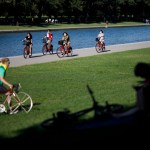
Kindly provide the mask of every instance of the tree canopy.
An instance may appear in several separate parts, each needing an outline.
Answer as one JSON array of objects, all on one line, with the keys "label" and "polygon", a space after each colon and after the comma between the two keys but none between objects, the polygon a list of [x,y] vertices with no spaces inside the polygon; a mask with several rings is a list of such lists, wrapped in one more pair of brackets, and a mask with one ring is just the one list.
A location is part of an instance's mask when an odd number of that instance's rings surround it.
[{"label": "tree canopy", "polygon": [[[43,22],[42,17],[45,16],[48,18],[55,18],[59,19],[60,22],[74,23],[87,22],[85,23],[92,22],[99,22],[107,20],[114,22],[131,20],[134,21],[142,21],[142,19],[146,19],[147,17],[149,20],[150,8],[150,1],[148,0],[31,0],[33,1],[27,0],[0,0],[0,16],[5,18],[9,18],[9,17],[13,18],[14,22],[18,21],[22,23],[26,23],[27,19],[27,18],[31,18],[34,20],[29,20],[33,23],[39,23]],[[37,18],[36,20],[35,22],[35,18]]]}]

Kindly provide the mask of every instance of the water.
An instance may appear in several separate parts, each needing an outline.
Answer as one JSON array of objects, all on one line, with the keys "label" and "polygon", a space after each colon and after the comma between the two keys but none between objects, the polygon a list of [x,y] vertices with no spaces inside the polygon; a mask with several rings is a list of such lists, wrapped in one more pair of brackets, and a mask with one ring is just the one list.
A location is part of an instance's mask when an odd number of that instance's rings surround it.
[{"label": "water", "polygon": [[[52,31],[53,33],[53,40],[54,52],[55,52],[58,46],[58,40],[60,40],[64,31],[66,31],[69,33],[71,40],[71,45],[73,49],[74,50],[78,50],[77,49],[94,47],[96,43],[95,39],[97,35],[101,29],[104,31],[105,37],[105,42],[106,46],[118,44],[133,43],[135,42],[150,41],[150,26],[141,26],[137,27],[124,27],[104,28],[100,28],[80,29],[76,29],[58,30]],[[8,33],[0,33],[0,57],[6,57],[22,55],[23,53],[23,49],[22,40],[25,37],[27,32],[12,32]],[[30,33],[33,35],[33,54],[40,53],[42,53],[42,45],[43,47],[42,39],[44,35],[45,35],[47,31],[35,31]]]}]

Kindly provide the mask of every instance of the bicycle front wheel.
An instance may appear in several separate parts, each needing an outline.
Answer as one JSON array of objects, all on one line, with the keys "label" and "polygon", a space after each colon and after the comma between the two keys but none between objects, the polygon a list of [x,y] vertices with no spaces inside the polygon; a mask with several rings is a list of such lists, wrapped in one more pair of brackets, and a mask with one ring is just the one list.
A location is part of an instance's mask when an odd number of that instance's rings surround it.
[{"label": "bicycle front wheel", "polygon": [[29,54],[29,48],[26,46],[24,49],[24,51],[23,53],[25,60]]},{"label": "bicycle front wheel", "polygon": [[16,95],[16,93],[11,96],[11,107],[13,112],[17,111],[15,110],[20,110],[20,109],[24,111],[26,113],[30,112],[30,110],[31,110],[33,106],[33,102],[31,96],[24,92],[20,92],[18,93]]},{"label": "bicycle front wheel", "polygon": [[101,48],[100,44],[96,43],[95,48],[98,53],[100,53],[102,50],[102,46]]},{"label": "bicycle front wheel", "polygon": [[44,55],[48,54],[47,53],[47,51],[46,44],[45,44],[42,49],[43,56]]},{"label": "bicycle front wheel", "polygon": [[57,48],[56,52],[58,57],[60,58],[64,57],[65,53],[64,48],[61,46]]}]

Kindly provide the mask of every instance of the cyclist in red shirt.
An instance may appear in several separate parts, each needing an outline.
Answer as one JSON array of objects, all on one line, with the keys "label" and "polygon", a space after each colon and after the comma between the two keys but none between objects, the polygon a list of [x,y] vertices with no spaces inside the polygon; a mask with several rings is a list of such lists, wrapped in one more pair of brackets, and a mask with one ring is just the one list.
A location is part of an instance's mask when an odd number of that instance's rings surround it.
[{"label": "cyclist in red shirt", "polygon": [[53,35],[50,29],[49,29],[47,33],[47,45],[48,43],[47,47],[49,51],[50,50],[52,41],[53,39]]}]

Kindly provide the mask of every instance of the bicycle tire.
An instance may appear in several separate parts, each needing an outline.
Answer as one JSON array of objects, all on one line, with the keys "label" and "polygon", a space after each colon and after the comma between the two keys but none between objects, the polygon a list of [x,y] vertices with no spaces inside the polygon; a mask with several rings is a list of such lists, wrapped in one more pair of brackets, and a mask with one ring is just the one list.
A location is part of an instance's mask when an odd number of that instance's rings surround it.
[{"label": "bicycle tire", "polygon": [[60,58],[64,57],[65,53],[64,48],[63,49],[61,45],[60,47],[57,48],[56,53],[59,58]]},{"label": "bicycle tire", "polygon": [[31,96],[24,92],[18,92],[20,93],[15,94],[17,93],[11,95],[11,104],[12,112],[14,112],[21,109],[22,110],[26,113],[29,113],[33,106],[33,102]]},{"label": "bicycle tire", "polygon": [[102,51],[105,51],[105,43],[103,43],[102,46]]},{"label": "bicycle tire", "polygon": [[95,118],[102,119],[107,119],[111,117],[113,116],[110,114],[115,113],[120,113],[124,112],[124,106],[120,104],[108,104],[105,106],[98,106],[95,112]]},{"label": "bicycle tire", "polygon": [[120,104],[110,104],[106,105],[107,112],[114,113],[120,113],[124,111],[124,106]]},{"label": "bicycle tire", "polygon": [[73,55],[73,51],[71,46],[69,50],[68,56],[72,56]]},{"label": "bicycle tire", "polygon": [[54,118],[49,118],[51,119],[47,119],[41,123],[41,127],[45,128],[49,128],[54,126],[54,122],[55,122]]},{"label": "bicycle tire", "polygon": [[24,51],[23,53],[25,60],[29,54],[29,48],[26,46],[24,49]]},{"label": "bicycle tire", "polygon": [[102,52],[102,47],[100,45],[100,48],[98,43],[96,43],[95,48],[98,53]]},{"label": "bicycle tire", "polygon": [[46,44],[42,47],[42,51],[43,55],[46,55],[47,53]]}]

